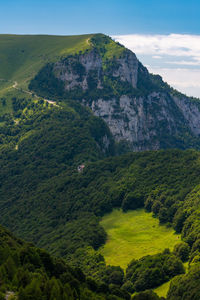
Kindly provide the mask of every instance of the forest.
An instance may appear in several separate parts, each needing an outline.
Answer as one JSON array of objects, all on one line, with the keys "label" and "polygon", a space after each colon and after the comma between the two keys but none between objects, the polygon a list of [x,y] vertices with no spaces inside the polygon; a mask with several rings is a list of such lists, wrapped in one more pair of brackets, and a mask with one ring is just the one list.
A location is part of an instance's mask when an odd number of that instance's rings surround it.
[{"label": "forest", "polygon": [[[48,104],[41,100],[12,98],[13,114],[4,116],[5,126],[0,126],[2,143],[1,152],[1,223],[21,238],[31,242],[51,253],[56,261],[62,258],[62,263],[73,269],[81,268],[86,279],[77,284],[86,289],[86,293],[100,293],[99,297],[108,297],[104,299],[129,299],[131,294],[136,292],[143,297],[144,290],[149,290],[178,275],[172,282],[167,299],[174,299],[171,295],[177,293],[184,281],[192,284],[193,273],[197,270],[200,247],[198,231],[200,224],[198,220],[200,160],[198,151],[165,150],[136,153],[129,153],[116,157],[116,146],[106,125],[78,103],[64,103],[61,109]],[[162,253],[137,260],[133,259],[125,270],[115,266],[106,266],[104,257],[95,251],[106,242],[106,232],[99,223],[102,216],[116,208],[121,208],[124,212],[141,207],[153,212],[160,222],[174,228],[176,232],[181,233],[183,242],[171,252],[167,249]],[[17,264],[21,253],[10,254],[6,259],[4,256],[7,250],[2,252],[5,261],[13,265],[13,274],[3,283],[2,292],[9,290],[19,291],[19,299],[29,299],[27,295],[34,289],[38,294],[42,293],[45,299],[54,299],[44,294],[47,286],[56,284],[57,293],[62,293],[61,299],[65,299],[64,287],[60,276],[46,270],[40,255],[40,250],[27,243],[28,255],[33,255],[34,266],[26,267],[29,262]],[[21,289],[21,283],[16,282],[18,267],[35,273],[47,272],[48,276],[38,281],[27,273],[30,279]],[[102,140],[106,134],[111,142],[106,150]],[[197,285],[187,287],[187,293],[196,293]],[[188,260],[191,267],[186,275],[183,263]],[[86,164],[83,172],[78,172],[77,166],[82,163]],[[148,292],[151,300],[157,297],[153,292]],[[2,273],[7,267],[2,264]],[[75,293],[68,288],[67,293]],[[116,295],[109,298],[107,294]],[[180,293],[184,293],[183,287]],[[43,287],[39,283],[43,282]]]}]

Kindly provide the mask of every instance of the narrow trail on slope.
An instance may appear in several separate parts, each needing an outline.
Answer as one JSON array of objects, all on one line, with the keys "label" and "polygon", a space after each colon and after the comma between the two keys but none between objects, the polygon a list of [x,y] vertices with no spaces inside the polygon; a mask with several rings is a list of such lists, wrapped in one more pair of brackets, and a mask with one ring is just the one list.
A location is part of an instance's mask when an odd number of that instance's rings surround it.
[{"label": "narrow trail on slope", "polygon": [[[27,90],[23,90],[23,89],[18,87],[18,82],[16,81],[14,81],[14,85],[13,83],[12,88],[16,89],[17,90],[21,91],[32,96],[32,92],[31,92]],[[43,98],[44,101],[49,103],[50,104],[51,104],[57,107],[61,107],[58,105],[57,105],[55,101],[48,99]],[[34,94],[35,97],[39,99],[40,98],[38,95]]]}]

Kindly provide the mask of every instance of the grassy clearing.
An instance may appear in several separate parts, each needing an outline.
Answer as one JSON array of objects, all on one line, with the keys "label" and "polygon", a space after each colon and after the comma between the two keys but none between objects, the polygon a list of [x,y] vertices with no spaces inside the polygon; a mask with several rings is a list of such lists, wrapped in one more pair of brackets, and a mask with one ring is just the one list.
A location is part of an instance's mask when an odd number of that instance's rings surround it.
[{"label": "grassy clearing", "polygon": [[153,290],[159,297],[165,297],[167,296],[167,292],[168,292],[171,280],[163,284],[157,288]]},{"label": "grassy clearing", "polygon": [[101,224],[107,232],[108,236],[107,242],[99,251],[105,258],[107,264],[114,265],[119,265],[123,268],[126,268],[127,264],[133,259],[138,259],[146,255],[152,255],[160,252],[167,248],[172,249],[176,243],[180,241],[180,236],[174,233],[173,229],[159,225],[158,219],[152,217],[152,213],[146,213],[144,209],[131,211],[124,213],[120,210],[115,210],[110,214],[103,217]]}]

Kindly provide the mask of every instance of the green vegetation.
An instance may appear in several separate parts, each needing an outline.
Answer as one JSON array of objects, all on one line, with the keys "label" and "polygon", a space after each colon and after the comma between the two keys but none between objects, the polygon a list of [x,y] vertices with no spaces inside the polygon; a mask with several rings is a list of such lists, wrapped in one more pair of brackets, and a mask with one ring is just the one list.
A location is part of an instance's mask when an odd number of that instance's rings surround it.
[{"label": "green vegetation", "polygon": [[[1,227],[0,228],[0,299],[5,299],[5,295],[12,294],[14,299],[23,300],[37,300],[41,299],[46,300],[56,299],[63,300],[69,300],[81,299],[79,300],[94,299],[102,300],[109,299],[127,299],[126,294],[121,292],[121,297],[115,298],[114,294],[116,291],[109,289],[108,285],[101,286],[93,280],[86,278],[82,271],[78,268],[72,268],[67,265],[63,259],[56,259],[52,257],[45,251],[14,237],[10,232]],[[109,294],[111,298],[107,298],[107,294]]]},{"label": "green vegetation", "polygon": [[163,298],[161,298],[151,290],[148,290],[146,291],[134,294],[134,297],[133,295],[132,300],[157,300],[161,299],[163,300]]},{"label": "green vegetation", "polygon": [[[112,60],[115,58],[120,58],[126,48],[120,44],[114,41],[109,37],[103,34],[96,34],[91,38],[91,42],[93,46],[97,48],[101,55],[103,59],[104,65],[107,60]],[[106,68],[106,65],[105,66]]]},{"label": "green vegetation", "polygon": [[174,248],[174,252],[176,256],[180,258],[183,262],[187,262],[189,258],[190,250],[190,248],[188,244],[184,242],[179,242],[181,243],[176,244]]},{"label": "green vegetation", "polygon": [[125,268],[132,259],[138,259],[146,255],[152,255],[163,251],[166,247],[172,250],[175,244],[179,241],[180,237],[179,235],[175,235],[173,229],[159,224],[159,220],[156,218],[152,218],[152,213],[147,213],[142,209],[139,210],[129,211],[125,213],[119,210],[114,210],[111,214],[105,215],[100,223],[107,233],[107,243],[100,249],[100,253],[104,256],[107,264],[112,265],[118,265]]},{"label": "green vegetation", "polygon": [[12,113],[13,109],[12,108],[12,104],[10,100],[10,99],[3,97],[1,98],[0,99],[0,116],[4,116],[6,114]]},{"label": "green vegetation", "polygon": [[[70,55],[59,60],[59,64],[66,67],[67,66],[71,69],[78,78],[79,83],[83,80],[83,76],[87,74],[87,81],[88,89],[84,90],[77,86],[69,91],[65,89],[65,85],[62,80],[58,79],[57,68],[54,62],[48,63],[42,67],[35,77],[30,81],[29,89],[44,97],[55,97],[61,101],[66,99],[79,100],[85,99],[90,102],[90,101],[101,97],[109,99],[110,97],[117,96],[117,97],[124,93],[128,93],[133,95],[139,93],[132,86],[131,84],[125,81],[121,81],[118,77],[112,75],[114,70],[118,67],[118,61],[116,60],[131,52],[123,46],[115,42],[109,37],[102,34],[96,34],[91,37],[90,42],[93,51],[93,55],[96,55],[97,59],[102,60],[102,63],[100,72],[95,68],[87,72],[85,66],[81,63],[80,54]],[[103,88],[99,89],[98,84],[99,79]],[[88,53],[87,49],[84,53]]]},{"label": "green vegetation", "polygon": [[153,288],[160,285],[165,282],[169,282],[169,279],[177,275],[185,273],[183,265],[179,258],[178,258],[167,249],[160,253],[153,256],[148,255],[138,260],[133,259],[128,266],[126,273],[126,280],[130,282],[133,287],[133,291],[140,291]]},{"label": "green vegetation", "polygon": [[[152,143],[163,149],[175,148],[184,149],[193,148],[200,149],[200,140],[198,136],[194,135],[183,114],[174,101],[172,96],[182,97],[184,102],[185,96],[175,90],[162,80],[161,76],[150,74],[146,68],[139,62],[136,63],[136,58],[132,52],[121,45],[115,42],[109,37],[102,34],[94,34],[90,40],[90,48],[84,50],[84,57],[78,53],[58,58],[57,62],[49,61],[40,68],[36,75],[32,77],[28,86],[30,90],[39,95],[50,99],[55,98],[62,103],[70,99],[75,102],[79,102],[83,103],[91,108],[98,99],[103,99],[108,101],[114,98],[116,102],[113,112],[113,118],[122,118],[121,109],[119,101],[120,97],[124,95],[128,96],[132,99],[138,99],[141,95],[145,100],[143,106],[146,115],[150,114],[155,122],[153,126],[155,130],[154,135],[148,140],[130,145],[124,141],[125,147],[121,147],[124,153],[132,149],[139,149],[152,148]],[[133,87],[131,83],[118,74],[123,74],[122,69],[126,68],[121,65],[122,60],[126,63],[133,63],[135,58],[136,66],[138,63],[137,82],[137,87]],[[170,115],[170,120],[163,115],[163,118],[158,118],[157,112],[162,113],[160,97],[162,93],[166,103],[166,110]],[[86,61],[90,54],[92,61],[95,60],[94,67],[88,68],[83,61]],[[156,90],[156,93],[149,103],[148,96]],[[196,105],[200,107],[199,100],[196,100]],[[128,119],[126,114],[124,114],[124,120]],[[71,85],[71,77],[75,81]],[[134,108],[137,115],[137,105]],[[188,102],[195,100],[188,98]],[[119,146],[118,153],[121,153]]]},{"label": "green vegetation", "polygon": [[[158,216],[161,222],[169,222],[180,230],[180,218],[176,212],[183,207],[182,202],[190,192],[199,182],[199,153],[191,150],[184,152],[177,150],[140,153],[131,153],[122,156],[98,160],[105,157],[106,153],[103,147],[102,138],[106,134],[109,138],[109,131],[103,122],[92,116],[90,112],[79,104],[69,102],[60,108],[50,105],[41,99],[12,97],[11,101],[13,113],[7,115],[6,126],[1,127],[2,148],[1,165],[1,222],[8,226],[22,237],[35,242],[57,256],[65,257],[71,265],[80,266],[88,276],[94,278],[100,286],[109,283],[109,290],[123,298],[126,293],[130,293],[131,285],[125,278],[123,271],[118,267],[107,267],[103,258],[90,251],[86,251],[85,247],[89,246],[96,250],[106,241],[106,234],[103,228],[99,223],[100,217],[109,212],[115,207],[120,207],[125,211],[145,206],[147,210],[152,210],[154,214]],[[77,165],[83,162],[87,165],[81,174],[77,172]],[[193,248],[193,254],[198,250],[198,239]],[[158,220],[145,213],[152,220],[158,222]],[[107,155],[112,152],[112,147],[108,150]],[[151,281],[155,284],[155,280],[153,276]],[[178,248],[177,255],[181,254]],[[134,254],[130,259],[135,258]]]},{"label": "green vegetation", "polygon": [[11,81],[16,81],[20,83],[20,86],[27,87],[28,84],[31,78],[33,78],[40,69],[49,62],[56,61],[65,56],[83,51],[91,47],[89,40],[94,35],[66,36],[29,35],[0,35],[0,79],[5,79]]},{"label": "green vegetation", "polygon": [[[19,221],[22,224],[20,220],[29,215],[32,220],[27,222],[27,226],[24,231],[27,239],[31,240],[29,228],[31,230],[35,240],[47,234],[50,228],[54,227],[56,234],[47,238],[52,241],[52,245],[56,241],[57,246],[62,249],[63,256],[69,248],[73,251],[74,245],[70,241],[72,235],[77,244],[78,233],[84,244],[79,243],[80,247],[89,244],[96,248],[105,241],[105,232],[98,226],[98,219],[92,212],[88,212],[80,217],[79,221],[82,219],[83,229],[80,233],[80,223],[69,217],[70,222],[66,224],[63,220],[67,219],[67,213],[64,208],[65,204],[58,200],[57,204],[49,203],[45,209],[45,202],[50,197],[45,194],[45,200],[42,204],[42,200],[38,195],[34,202],[34,206],[26,201],[27,197],[34,194],[34,189],[38,187],[41,192],[45,186],[43,183],[47,180],[56,176],[62,176],[63,171],[70,177],[72,173],[81,176],[77,170],[78,165],[84,163],[88,163],[112,154],[114,144],[110,133],[104,122],[94,116],[86,109],[79,104],[70,106],[66,104],[62,107],[56,107],[48,103],[41,99],[29,98],[18,98],[14,97],[11,99],[12,109],[12,113],[2,116],[2,125],[0,128],[0,137],[2,154],[1,157],[1,173],[0,175],[2,182],[13,174],[18,184],[13,183],[15,191],[2,185],[1,195],[6,193],[8,197],[1,202],[2,205],[6,203],[9,198],[12,201],[20,197],[22,190],[24,193],[24,200],[28,205],[20,205],[22,209],[18,215]],[[61,233],[67,236],[67,245],[65,250],[64,241],[60,244],[55,237]],[[14,226],[15,221],[12,213],[9,218],[7,208],[5,207],[4,214],[7,225],[11,221]],[[40,219],[39,223],[35,219],[33,211],[37,209],[37,214]],[[57,218],[54,213],[58,208],[60,211],[60,217]],[[109,143],[105,146],[103,141],[105,136]],[[44,225],[42,235],[41,228],[41,221]],[[77,233],[76,237],[73,233],[76,227]],[[86,228],[92,232],[89,236],[87,232]],[[90,221],[86,221],[86,214]],[[44,211],[47,212],[46,216],[43,215]],[[47,223],[50,227],[47,231]],[[62,210],[64,214],[61,219]],[[55,225],[59,223],[58,227]]]},{"label": "green vegetation", "polygon": [[[152,210],[157,215],[161,222],[171,222],[177,229],[181,215],[176,213],[182,206],[182,202],[188,194],[199,181],[199,153],[191,150],[183,152],[178,150],[137,153],[132,153],[119,157],[115,157],[92,163],[88,161],[98,159],[102,154],[97,152],[96,143],[91,138],[91,143],[81,143],[80,136],[88,141],[87,127],[77,127],[77,118],[74,124],[71,120],[72,114],[52,108],[48,113],[31,124],[30,128],[37,131],[25,139],[20,143],[18,151],[10,148],[3,152],[1,159],[1,196],[0,207],[2,212],[1,222],[22,237],[37,242],[39,246],[45,247],[54,254],[65,256],[84,244],[85,246],[90,245],[96,248],[102,244],[97,241],[102,241],[102,228],[98,223],[98,218],[111,211],[115,207],[121,207],[124,211],[141,207],[145,206],[148,210]],[[86,161],[86,167],[80,175],[77,171],[77,165]],[[92,243],[86,238],[89,227],[95,238]],[[94,129],[94,123],[89,120],[84,122],[85,126],[91,124]],[[93,221],[88,223],[88,214],[92,217]],[[73,133],[75,128],[79,132],[75,137]],[[81,231],[77,219],[82,221]],[[12,204],[8,207],[8,198]],[[93,222],[96,222],[96,228]],[[69,122],[65,121],[69,118]]]},{"label": "green vegetation", "polygon": [[187,300],[192,299],[196,299],[196,300],[200,298],[200,288],[199,290],[200,278],[199,276],[200,272],[200,265],[198,261],[197,263],[190,267],[188,272],[187,274],[175,277],[171,282],[169,290],[167,296],[167,300],[180,300],[184,299]]}]

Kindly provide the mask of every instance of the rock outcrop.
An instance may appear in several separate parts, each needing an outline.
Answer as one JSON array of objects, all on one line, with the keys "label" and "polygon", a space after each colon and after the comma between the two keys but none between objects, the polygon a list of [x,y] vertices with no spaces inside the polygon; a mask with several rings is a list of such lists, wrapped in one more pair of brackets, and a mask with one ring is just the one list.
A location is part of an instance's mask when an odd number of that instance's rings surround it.
[{"label": "rock outcrop", "polygon": [[90,89],[90,84],[89,82],[95,75],[96,85],[98,89],[103,89],[103,84],[104,76],[107,76],[119,79],[123,82],[129,82],[133,88],[137,88],[137,83],[138,61],[134,53],[130,51],[124,51],[123,57],[113,60],[113,65],[108,62],[103,63],[102,58],[99,52],[95,48],[83,54],[68,57],[68,58],[60,62],[55,63],[54,70],[56,77],[64,82],[65,89],[68,91],[78,87],[84,90]]},{"label": "rock outcrop", "polygon": [[163,82],[161,77],[150,74],[146,68],[140,63],[134,53],[106,37],[104,42],[97,36],[91,48],[83,53],[69,56],[64,59],[53,64],[52,68],[52,72],[58,82],[62,83],[63,89],[61,94],[61,88],[53,94],[59,93],[64,98],[69,98],[75,101],[79,101],[90,108],[95,115],[103,119],[107,123],[116,142],[126,142],[131,150],[136,151],[174,147],[183,148],[195,147],[200,149],[200,141],[199,137],[200,131],[200,101],[191,99],[172,89],[167,84]]}]

